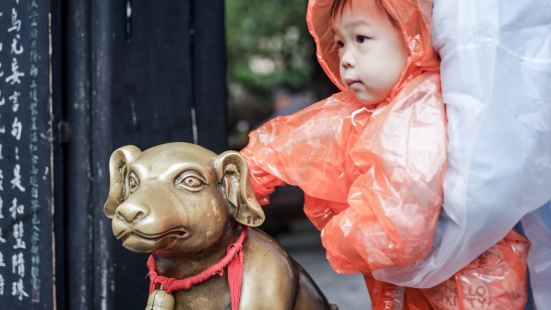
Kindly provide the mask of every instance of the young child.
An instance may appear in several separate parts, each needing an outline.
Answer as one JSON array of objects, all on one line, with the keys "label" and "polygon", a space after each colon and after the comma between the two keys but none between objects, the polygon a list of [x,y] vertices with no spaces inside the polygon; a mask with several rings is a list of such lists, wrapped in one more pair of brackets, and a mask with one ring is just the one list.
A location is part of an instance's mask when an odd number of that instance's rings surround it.
[{"label": "young child", "polygon": [[[274,119],[251,133],[249,145],[241,151],[247,160],[255,192],[262,204],[268,203],[268,196],[276,186],[286,183],[298,186],[305,192],[305,213],[319,230],[331,266],[339,273],[363,273],[366,279],[374,309],[408,308],[413,309],[495,309],[502,307],[521,310],[526,302],[526,279],[525,260],[528,244],[522,237],[513,232],[449,280],[431,289],[402,288],[373,279],[370,272],[380,269],[411,264],[423,257],[430,251],[442,200],[442,184],[446,161],[446,124],[445,111],[440,92],[439,63],[430,41],[430,0],[310,0],[307,15],[309,29],[316,42],[319,62],[329,77],[341,91],[293,115]],[[480,280],[480,274],[489,276]]]}]

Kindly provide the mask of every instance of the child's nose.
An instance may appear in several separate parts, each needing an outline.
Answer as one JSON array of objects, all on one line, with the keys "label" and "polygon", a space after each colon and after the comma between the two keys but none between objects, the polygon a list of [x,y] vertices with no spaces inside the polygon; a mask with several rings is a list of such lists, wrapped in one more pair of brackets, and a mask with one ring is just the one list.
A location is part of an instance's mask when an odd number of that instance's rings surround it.
[{"label": "child's nose", "polygon": [[348,68],[353,67],[355,63],[352,51],[350,49],[346,49],[342,52],[340,62],[342,67],[344,68]]}]

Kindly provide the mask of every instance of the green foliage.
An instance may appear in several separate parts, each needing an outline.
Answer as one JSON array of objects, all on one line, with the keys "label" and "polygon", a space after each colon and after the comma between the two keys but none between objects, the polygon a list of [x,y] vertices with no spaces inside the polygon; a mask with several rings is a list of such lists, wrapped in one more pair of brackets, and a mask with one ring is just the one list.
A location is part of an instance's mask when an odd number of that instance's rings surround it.
[{"label": "green foliage", "polygon": [[313,48],[312,40],[308,33],[305,18],[307,0],[226,0],[226,33],[228,60],[228,78],[230,83],[238,83],[248,89],[257,93],[268,93],[276,86],[282,85],[295,88],[301,88],[307,85],[312,69],[311,57]]}]

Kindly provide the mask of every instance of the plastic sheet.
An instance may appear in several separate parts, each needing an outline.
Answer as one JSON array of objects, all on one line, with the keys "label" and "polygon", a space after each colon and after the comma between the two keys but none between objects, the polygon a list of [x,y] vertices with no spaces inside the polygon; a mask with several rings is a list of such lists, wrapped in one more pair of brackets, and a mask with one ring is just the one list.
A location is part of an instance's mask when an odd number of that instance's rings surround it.
[{"label": "plastic sheet", "polygon": [[428,257],[414,265],[377,271],[373,275],[378,279],[406,286],[430,287],[448,278],[500,239],[521,219],[526,236],[533,242],[529,259],[532,287],[538,309],[551,309],[551,296],[548,282],[551,277],[551,219],[548,202],[551,195],[551,2],[544,0],[493,0],[489,1],[469,0],[436,0],[434,4],[433,29],[433,42],[442,59],[441,67],[443,95],[447,108],[449,145],[448,150],[448,169],[445,179],[444,211],[440,219],[434,249]]}]

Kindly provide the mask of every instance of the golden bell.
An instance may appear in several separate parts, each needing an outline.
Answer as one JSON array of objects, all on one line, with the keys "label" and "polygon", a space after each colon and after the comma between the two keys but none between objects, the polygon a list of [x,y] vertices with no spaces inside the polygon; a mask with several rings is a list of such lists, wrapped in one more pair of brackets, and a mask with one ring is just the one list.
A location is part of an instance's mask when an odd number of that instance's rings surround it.
[{"label": "golden bell", "polygon": [[173,310],[175,304],[173,295],[162,290],[155,290],[150,293],[147,301],[146,310]]}]

